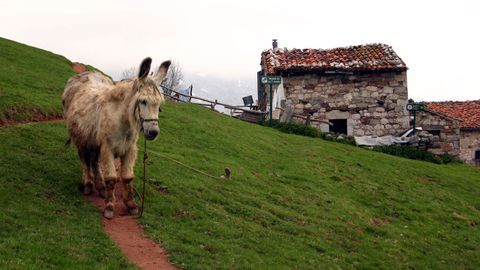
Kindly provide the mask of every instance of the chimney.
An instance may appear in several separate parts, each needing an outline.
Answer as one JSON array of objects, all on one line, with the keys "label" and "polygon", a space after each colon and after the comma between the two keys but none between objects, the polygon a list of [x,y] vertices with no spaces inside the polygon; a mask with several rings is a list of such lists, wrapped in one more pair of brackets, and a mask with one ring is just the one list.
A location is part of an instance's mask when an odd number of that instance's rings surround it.
[{"label": "chimney", "polygon": [[274,50],[278,48],[278,44],[277,39],[273,39],[272,42],[272,46]]}]

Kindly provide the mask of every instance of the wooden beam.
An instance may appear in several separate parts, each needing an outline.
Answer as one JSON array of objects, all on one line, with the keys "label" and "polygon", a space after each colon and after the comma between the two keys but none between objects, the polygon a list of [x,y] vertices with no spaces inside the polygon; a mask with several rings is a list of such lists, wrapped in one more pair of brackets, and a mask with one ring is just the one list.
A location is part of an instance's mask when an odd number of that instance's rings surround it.
[{"label": "wooden beam", "polygon": [[170,91],[179,95],[187,97],[191,99],[195,99],[203,101],[210,103],[213,108],[215,108],[216,105],[220,105],[223,106],[228,109],[235,109],[251,113],[262,114],[265,112],[256,111],[248,109],[244,109],[238,106],[231,105],[219,102],[217,100],[213,101],[203,98],[194,96],[192,95],[187,95],[176,91],[167,87],[162,86],[162,87],[167,89]]}]

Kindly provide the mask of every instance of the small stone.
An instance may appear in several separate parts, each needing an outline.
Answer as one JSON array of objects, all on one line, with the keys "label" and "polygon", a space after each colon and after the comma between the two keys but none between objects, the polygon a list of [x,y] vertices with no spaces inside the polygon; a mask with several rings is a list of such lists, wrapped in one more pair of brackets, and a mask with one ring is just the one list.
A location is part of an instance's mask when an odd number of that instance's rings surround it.
[{"label": "small stone", "polygon": [[383,92],[387,94],[393,94],[393,92],[394,88],[392,87],[386,86],[383,88]]}]

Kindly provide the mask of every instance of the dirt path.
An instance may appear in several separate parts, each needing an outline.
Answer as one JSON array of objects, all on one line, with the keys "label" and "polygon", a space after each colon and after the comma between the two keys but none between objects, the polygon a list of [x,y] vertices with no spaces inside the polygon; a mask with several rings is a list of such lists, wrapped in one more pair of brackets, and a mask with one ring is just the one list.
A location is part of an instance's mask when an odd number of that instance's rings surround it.
[{"label": "dirt path", "polygon": [[22,124],[41,123],[56,122],[60,122],[65,120],[61,117],[56,116],[48,117],[43,116],[39,116],[33,119],[28,119],[24,121],[20,121],[10,120],[0,121],[0,128],[17,125]]},{"label": "dirt path", "polygon": [[[121,200],[121,185],[117,185],[116,192],[117,203],[115,205],[115,217],[111,220],[106,219],[100,214],[105,231],[120,249],[127,258],[142,269],[149,270],[178,269],[168,261],[168,256],[163,248],[152,240],[146,237],[142,228],[136,221],[135,217],[128,215],[128,212]],[[59,122],[65,119],[57,117],[53,118],[48,118],[40,119],[37,121],[0,123],[0,128],[21,124]],[[85,198],[95,205],[102,213],[104,205],[104,200],[95,193]]]},{"label": "dirt path", "polygon": [[[156,243],[145,236],[142,227],[138,225],[134,217],[128,215],[128,212],[121,200],[121,187],[119,184],[116,189],[116,195],[117,201],[115,205],[115,216],[112,220],[108,220],[102,217],[104,229],[109,236],[129,259],[142,269],[148,270],[169,269],[178,269],[169,262],[167,253]],[[85,197],[97,207],[103,212],[104,200],[95,193]]]}]

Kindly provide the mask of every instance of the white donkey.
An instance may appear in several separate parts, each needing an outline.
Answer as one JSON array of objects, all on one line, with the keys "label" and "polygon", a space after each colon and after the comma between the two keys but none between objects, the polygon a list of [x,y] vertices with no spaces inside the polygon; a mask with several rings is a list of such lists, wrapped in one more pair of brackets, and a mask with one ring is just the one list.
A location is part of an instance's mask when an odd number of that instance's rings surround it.
[{"label": "white donkey", "polygon": [[[85,72],[70,78],[66,85],[62,99],[64,115],[67,123],[69,140],[76,145],[80,159],[82,163],[84,194],[91,194],[94,184],[99,194],[105,198],[104,217],[110,219],[114,217],[115,185],[120,180],[124,186],[123,201],[131,214],[137,214],[138,208],[133,197],[132,182],[134,175],[133,169],[137,155],[137,143],[139,131],[143,131],[146,139],[151,140],[155,139],[159,132],[158,117],[160,106],[164,101],[163,94],[158,87],[166,75],[171,62],[167,60],[161,64],[155,76],[149,77],[151,58],[146,58],[141,62],[138,78],[116,82],[98,72]],[[120,157],[121,164],[118,176],[113,159]]]}]

